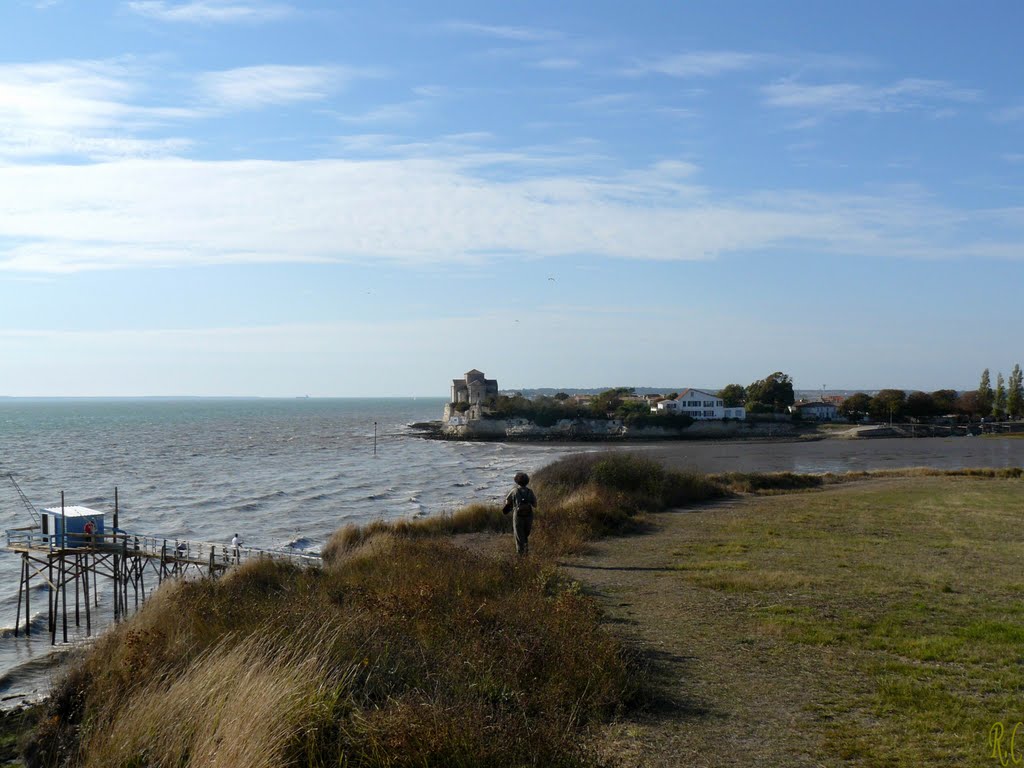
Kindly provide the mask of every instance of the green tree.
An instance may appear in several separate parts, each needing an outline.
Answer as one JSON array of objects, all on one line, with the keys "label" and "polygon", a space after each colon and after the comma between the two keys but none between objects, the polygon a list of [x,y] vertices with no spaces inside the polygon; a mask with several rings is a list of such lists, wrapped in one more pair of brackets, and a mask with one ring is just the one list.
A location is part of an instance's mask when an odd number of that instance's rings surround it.
[{"label": "green tree", "polygon": [[994,401],[994,394],[991,386],[989,369],[985,368],[982,374],[977,392],[977,406],[981,415],[987,415],[991,412]]},{"label": "green tree", "polygon": [[746,400],[746,390],[742,385],[736,384],[729,384],[717,393],[718,398],[723,399],[725,407],[735,407],[742,406]]},{"label": "green tree", "polygon": [[1015,364],[1013,370],[1010,375],[1008,385],[1006,406],[1009,417],[1015,419],[1019,418],[1024,412],[1024,378],[1019,364]]},{"label": "green tree", "polygon": [[614,413],[622,404],[622,400],[624,396],[633,395],[635,392],[633,388],[627,387],[617,387],[605,391],[596,396],[590,403],[590,409],[594,416],[600,418],[604,418],[609,414]]},{"label": "green tree", "polygon": [[971,419],[978,416],[982,413],[979,402],[979,396],[977,390],[973,391],[966,391],[960,394],[956,403],[956,412]]},{"label": "green tree", "polygon": [[631,417],[650,414],[650,406],[644,401],[631,400],[622,402],[615,410],[615,417],[620,419],[627,420]]},{"label": "green tree", "polygon": [[997,375],[996,386],[993,399],[992,411],[992,415],[995,419],[1000,420],[1005,416],[1007,405],[1007,394],[1003,375],[1000,371]]},{"label": "green tree", "polygon": [[858,422],[863,420],[868,414],[871,397],[864,393],[857,393],[845,399],[839,407],[839,411],[845,418],[851,422]]},{"label": "green tree", "polygon": [[746,389],[746,409],[753,412],[765,412],[769,411],[782,412],[795,401],[791,377],[778,370],[764,379],[753,382]]},{"label": "green tree", "polygon": [[916,421],[922,422],[927,421],[939,414],[935,401],[932,395],[924,392],[914,391],[907,396],[906,400],[905,411],[907,415]]},{"label": "green tree", "polygon": [[956,390],[948,389],[933,391],[931,394],[936,410],[936,415],[943,415],[956,413],[957,408],[957,402],[958,394]]},{"label": "green tree", "polygon": [[903,390],[889,389],[883,389],[872,398],[869,407],[869,413],[872,419],[879,421],[898,421],[903,416],[906,402],[906,394]]}]

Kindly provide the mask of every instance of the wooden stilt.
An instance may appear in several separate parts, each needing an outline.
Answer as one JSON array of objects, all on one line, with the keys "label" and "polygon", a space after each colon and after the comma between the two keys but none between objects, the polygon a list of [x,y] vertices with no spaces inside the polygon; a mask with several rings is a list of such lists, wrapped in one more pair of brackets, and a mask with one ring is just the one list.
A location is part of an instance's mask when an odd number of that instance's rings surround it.
[{"label": "wooden stilt", "polygon": [[30,592],[31,592],[30,566],[27,552],[24,556],[25,574],[25,606],[26,620],[25,631],[26,637],[30,636],[31,630]]},{"label": "wooden stilt", "polygon": [[55,643],[56,621],[56,612],[57,608],[56,599],[56,587],[53,576],[53,556],[52,554],[47,558],[48,566],[48,625],[47,630],[52,636]]},{"label": "wooden stilt", "polygon": [[19,582],[18,603],[16,621],[14,627],[14,636],[18,638],[22,601],[22,593],[25,588],[25,583],[27,572],[27,553],[23,557],[21,575]]},{"label": "wooden stilt", "polygon": [[84,557],[86,567],[82,573],[84,596],[84,604],[86,623],[86,637],[91,636],[91,611],[89,589],[89,569],[88,556],[87,553]]},{"label": "wooden stilt", "polygon": [[68,642],[68,624],[67,601],[67,556],[61,555],[61,591],[63,642]]}]

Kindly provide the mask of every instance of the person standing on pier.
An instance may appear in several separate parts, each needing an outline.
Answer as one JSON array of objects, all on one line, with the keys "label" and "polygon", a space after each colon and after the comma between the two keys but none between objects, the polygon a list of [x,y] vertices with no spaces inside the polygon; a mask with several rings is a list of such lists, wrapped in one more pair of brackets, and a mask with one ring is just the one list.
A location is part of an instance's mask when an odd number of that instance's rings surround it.
[{"label": "person standing on pier", "polygon": [[231,541],[232,552],[235,564],[240,562],[240,550],[242,543],[242,541],[239,534],[235,533]]},{"label": "person standing on pier", "polygon": [[537,498],[533,490],[528,487],[529,477],[525,472],[518,472],[514,477],[516,487],[507,495],[503,509],[504,514],[512,513],[513,533],[517,554],[521,556],[528,554],[528,538],[532,528],[533,516],[537,506]]}]

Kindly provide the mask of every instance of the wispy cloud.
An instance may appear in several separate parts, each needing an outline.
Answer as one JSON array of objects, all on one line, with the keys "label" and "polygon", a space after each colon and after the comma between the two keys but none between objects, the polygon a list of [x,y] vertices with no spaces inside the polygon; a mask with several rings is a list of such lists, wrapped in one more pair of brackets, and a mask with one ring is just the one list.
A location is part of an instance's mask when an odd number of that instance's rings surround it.
[{"label": "wispy cloud", "polygon": [[582,64],[580,60],[576,58],[560,57],[547,57],[533,62],[530,66],[541,69],[552,70],[571,70],[580,68]]},{"label": "wispy cloud", "polygon": [[618,109],[623,107],[628,104],[636,102],[638,98],[638,94],[632,93],[607,93],[584,97],[573,102],[574,106],[593,109]]},{"label": "wispy cloud", "polygon": [[947,104],[976,102],[981,98],[978,91],[959,87],[945,81],[925,79],[907,78],[888,85],[877,86],[854,83],[834,83],[814,85],[788,80],[776,82],[762,88],[763,99],[768,106],[839,113],[848,112],[897,112],[915,110],[939,111],[948,109]]},{"label": "wispy cloud", "polygon": [[193,110],[132,104],[143,90],[138,74],[128,63],[113,61],[68,61],[0,65],[0,157],[43,157],[52,155],[71,154],[104,158],[156,154],[180,150],[187,142],[175,138],[140,139],[137,134],[144,129],[195,115]]},{"label": "wispy cloud", "polygon": [[201,74],[198,81],[202,100],[220,107],[230,109],[247,109],[263,107],[268,105],[321,100],[353,78],[368,75],[359,71],[336,67],[312,66],[259,65]]},{"label": "wispy cloud", "polygon": [[658,74],[680,78],[690,78],[711,77],[737,71],[751,69],[773,59],[766,54],[734,51],[696,51],[635,62],[623,70],[623,74],[634,76],[649,74]]},{"label": "wispy cloud", "polygon": [[725,253],[805,249],[822,253],[917,258],[972,256],[1019,258],[1024,226],[1018,215],[996,219],[983,213],[947,210],[903,192],[860,198],[772,193],[755,198],[729,198],[697,185],[694,166],[676,161],[615,175],[574,175],[557,167],[513,181],[481,177],[473,156],[353,160],[200,162],[177,160],[129,161],[77,166],[11,166],[0,169],[0,270],[32,273],[207,264],[333,262],[465,263],[525,254],[541,257],[578,254],[617,259],[673,260],[704,259]]},{"label": "wispy cloud", "polygon": [[336,114],[337,119],[342,122],[357,125],[368,125],[380,123],[402,123],[414,120],[426,105],[428,101],[421,99],[414,99],[409,101],[380,105],[371,109],[358,113]]},{"label": "wispy cloud", "polygon": [[235,0],[198,0],[178,4],[157,0],[135,0],[125,3],[128,9],[140,15],[166,22],[193,23],[259,23],[282,19],[295,13],[295,9],[289,5],[256,1],[242,2]]},{"label": "wispy cloud", "polygon": [[454,20],[441,24],[442,28],[450,31],[519,42],[548,42],[561,39],[565,36],[561,33],[555,30],[534,27],[516,26],[490,25],[467,21]]}]

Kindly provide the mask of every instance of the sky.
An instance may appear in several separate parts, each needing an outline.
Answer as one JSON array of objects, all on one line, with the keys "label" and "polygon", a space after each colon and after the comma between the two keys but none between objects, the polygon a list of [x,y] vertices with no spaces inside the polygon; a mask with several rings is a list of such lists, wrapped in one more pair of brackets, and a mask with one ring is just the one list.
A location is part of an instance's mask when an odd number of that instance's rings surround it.
[{"label": "sky", "polygon": [[1024,279],[1024,3],[1006,2],[574,2],[349,2],[306,0],[4,0],[0,16],[0,396],[445,396],[452,379],[479,368],[504,389],[532,387],[719,387],[785,371],[798,389],[975,389],[983,368],[1006,374],[1024,358],[1020,297]]}]

